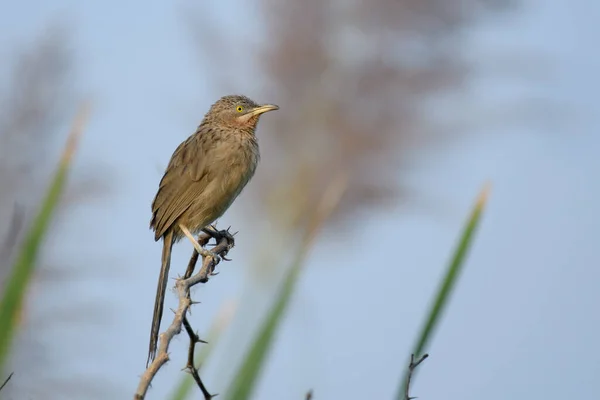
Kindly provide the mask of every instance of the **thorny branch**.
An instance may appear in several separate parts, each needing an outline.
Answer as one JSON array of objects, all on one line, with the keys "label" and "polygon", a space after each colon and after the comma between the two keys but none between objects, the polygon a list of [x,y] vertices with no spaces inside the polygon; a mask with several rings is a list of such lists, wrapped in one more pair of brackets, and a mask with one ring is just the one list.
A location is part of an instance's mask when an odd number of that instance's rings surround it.
[{"label": "thorny branch", "polygon": [[411,360],[408,369],[406,385],[405,400],[409,400],[416,399],[416,397],[411,397],[409,393],[410,391],[410,384],[413,372],[425,359],[429,357],[429,355],[425,354],[422,356],[416,361],[415,360],[415,355],[411,353]]},{"label": "thorny branch", "polygon": [[[187,319],[187,314],[193,302],[190,297],[190,289],[200,283],[206,283],[211,275],[216,275],[214,269],[216,265],[212,257],[203,257],[202,267],[199,272],[193,275],[199,256],[198,252],[194,250],[189,262],[185,275],[177,280],[175,286],[179,301],[171,325],[159,336],[159,345],[157,356],[142,375],[134,399],[143,400],[152,381],[162,366],[169,360],[168,349],[172,340],[184,327],[190,338],[190,344],[187,364],[185,369],[191,373],[203,394],[206,400],[216,396],[209,393],[200,378],[198,370],[193,363],[195,344],[199,342],[203,342],[193,330]],[[215,238],[216,244],[210,251],[227,261],[226,256],[234,245],[234,239],[228,230],[219,231],[206,229],[197,239],[201,246],[205,246],[211,238]]]}]

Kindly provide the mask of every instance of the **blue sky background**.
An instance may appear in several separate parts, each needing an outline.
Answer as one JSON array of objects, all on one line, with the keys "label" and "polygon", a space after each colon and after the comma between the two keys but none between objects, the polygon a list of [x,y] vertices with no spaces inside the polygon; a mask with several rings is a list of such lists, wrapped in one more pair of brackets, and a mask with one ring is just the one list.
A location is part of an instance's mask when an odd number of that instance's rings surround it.
[{"label": "blue sky background", "polygon": [[[416,188],[441,206],[430,213],[397,208],[356,222],[364,228],[338,237],[326,234],[334,249],[317,246],[294,299],[257,392],[256,399],[300,399],[309,387],[315,390],[315,399],[391,399],[428,301],[477,192],[487,179],[493,183],[492,196],[464,275],[412,390],[421,399],[591,399],[600,397],[600,313],[598,230],[600,123],[598,102],[600,58],[594,38],[600,37],[600,5],[590,0],[536,1],[502,17],[484,21],[466,32],[464,52],[475,66],[470,84],[453,98],[452,108],[437,110],[440,115],[451,115],[457,124],[468,123],[474,132],[420,163],[408,176]],[[50,363],[27,374],[16,372],[11,382],[13,399],[36,399],[49,390],[31,384],[37,377],[71,384],[93,375],[112,398],[131,397],[144,366],[161,249],[148,229],[149,207],[163,168],[176,145],[189,135],[219,92],[205,76],[182,15],[190,2],[85,2],[60,0],[0,2],[1,58],[8,57],[16,45],[34,39],[46,22],[65,18],[74,29],[78,86],[94,100],[93,114],[74,168],[74,178],[85,179],[91,168],[106,168],[114,182],[110,195],[76,208],[55,228],[69,240],[51,239],[43,256],[70,269],[87,268],[85,275],[44,286],[30,303],[32,321],[75,305],[100,307],[93,312],[75,311],[68,324],[51,325],[42,337],[29,330],[25,335],[42,343],[44,353],[32,356]],[[221,305],[247,291],[253,299],[242,309],[257,311],[243,316],[221,340],[216,355],[237,354],[267,299],[269,291],[257,284],[250,289],[244,284],[243,264],[252,251],[243,239],[253,234],[244,222],[243,194],[220,224],[239,226],[238,245],[218,277],[194,294],[202,303],[194,313],[195,325],[204,330]],[[253,32],[251,3],[215,2],[202,7],[221,24],[243,27],[242,35]],[[148,399],[162,399],[180,378],[187,339],[179,337],[172,348],[173,361],[158,375]],[[211,391],[223,393],[233,363],[222,357],[208,367],[204,377]],[[181,244],[175,251],[172,274],[185,264],[191,248]],[[506,77],[512,54],[525,55],[518,76]],[[542,104],[531,110],[536,118],[520,118],[520,104]],[[365,234],[371,229],[384,235],[374,242]],[[236,91],[252,94],[252,83]]]}]

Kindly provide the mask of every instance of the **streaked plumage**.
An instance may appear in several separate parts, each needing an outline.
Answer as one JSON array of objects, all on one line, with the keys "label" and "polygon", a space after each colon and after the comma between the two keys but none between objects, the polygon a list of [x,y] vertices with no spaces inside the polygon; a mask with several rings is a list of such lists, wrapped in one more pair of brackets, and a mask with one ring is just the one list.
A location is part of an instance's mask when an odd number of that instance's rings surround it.
[{"label": "streaked plumage", "polygon": [[178,225],[183,224],[192,234],[196,234],[223,215],[253,176],[260,158],[258,143],[254,133],[261,114],[279,108],[273,105],[260,106],[245,96],[234,95],[223,97],[213,104],[194,134],[178,146],[173,154],[159,185],[158,191],[152,204],[152,218],[150,224],[155,233],[155,240],[163,239],[162,265],[158,285],[153,318],[149,350],[148,362],[155,358],[157,343],[170,264],[171,249],[174,244],[185,236]]}]

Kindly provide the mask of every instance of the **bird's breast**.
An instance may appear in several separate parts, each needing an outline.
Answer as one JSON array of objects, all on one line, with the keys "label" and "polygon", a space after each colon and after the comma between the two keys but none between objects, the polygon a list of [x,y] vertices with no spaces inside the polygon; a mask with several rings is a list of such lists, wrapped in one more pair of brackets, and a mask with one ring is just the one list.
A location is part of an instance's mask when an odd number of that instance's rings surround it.
[{"label": "bird's breast", "polygon": [[218,205],[214,212],[220,215],[225,212],[242,191],[253,176],[255,172],[260,158],[258,146],[254,140],[233,140],[222,142],[219,147],[214,149],[218,154],[214,159],[214,163],[211,170],[215,174],[211,180],[211,188],[207,188],[207,192],[213,197],[213,204]]},{"label": "bird's breast", "polygon": [[235,199],[253,176],[256,170],[260,157],[258,147],[254,141],[248,140],[242,140],[237,142],[229,143],[230,149],[228,152],[229,156],[224,161],[225,167],[221,170],[222,176],[220,180],[223,186],[223,191],[227,193],[231,193]]}]

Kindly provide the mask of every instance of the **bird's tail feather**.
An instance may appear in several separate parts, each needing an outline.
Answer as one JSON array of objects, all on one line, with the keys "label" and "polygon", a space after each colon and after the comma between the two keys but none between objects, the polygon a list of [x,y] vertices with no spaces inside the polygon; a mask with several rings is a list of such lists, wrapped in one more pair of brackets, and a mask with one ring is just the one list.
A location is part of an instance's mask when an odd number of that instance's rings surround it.
[{"label": "bird's tail feather", "polygon": [[147,364],[146,367],[154,359],[156,355],[159,332],[163,312],[165,295],[167,286],[170,266],[171,251],[173,246],[173,232],[169,231],[163,236],[163,245],[161,267],[158,283],[153,316]]}]

